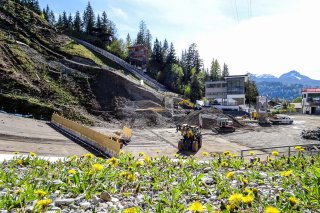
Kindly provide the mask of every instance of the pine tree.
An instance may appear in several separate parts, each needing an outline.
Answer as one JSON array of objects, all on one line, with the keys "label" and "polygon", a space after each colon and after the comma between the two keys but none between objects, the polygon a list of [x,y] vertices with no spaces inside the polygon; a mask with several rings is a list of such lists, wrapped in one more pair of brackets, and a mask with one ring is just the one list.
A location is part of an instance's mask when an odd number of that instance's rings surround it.
[{"label": "pine tree", "polygon": [[147,31],[146,26],[145,22],[142,19],[140,22],[139,29],[139,31],[137,35],[136,44],[140,44],[144,45],[146,44],[145,41],[146,29]]},{"label": "pine tree", "polygon": [[221,69],[219,63],[217,59],[213,59],[211,63],[210,73],[210,77],[212,81],[213,80],[216,81],[221,79]]},{"label": "pine tree", "polygon": [[58,20],[56,25],[58,29],[61,29],[59,30],[63,29],[64,25],[63,24],[63,19],[60,13],[58,19]]},{"label": "pine tree", "polygon": [[93,9],[91,6],[90,2],[88,2],[88,3],[85,10],[83,15],[83,19],[85,30],[86,33],[88,34],[92,34],[95,23],[95,17]]},{"label": "pine tree", "polygon": [[128,32],[126,39],[126,44],[127,48],[131,46],[132,44],[131,38],[129,33]]},{"label": "pine tree", "polygon": [[103,10],[101,22],[102,30],[104,32],[108,32],[108,21],[109,23],[106,12],[104,11]]},{"label": "pine tree", "polygon": [[222,74],[222,78],[227,77],[225,76],[229,76],[229,72],[228,65],[224,63],[223,68]]},{"label": "pine tree", "polygon": [[50,9],[48,5],[47,5],[45,9],[43,9],[43,12],[42,12],[46,20],[49,22]]},{"label": "pine tree", "polygon": [[80,12],[78,11],[77,11],[74,18],[73,27],[76,32],[81,32],[82,28],[82,24]]},{"label": "pine tree", "polygon": [[48,18],[48,22],[53,25],[54,25],[56,21],[55,20],[55,15],[53,11],[51,10],[49,13]]},{"label": "pine tree", "polygon": [[167,58],[169,51],[169,46],[167,40],[168,39],[165,39],[163,45],[162,49],[163,53],[163,57],[166,58]]},{"label": "pine tree", "polygon": [[68,25],[68,20],[67,13],[64,11],[63,10],[62,19],[63,29],[65,30],[69,28]]},{"label": "pine tree", "polygon": [[171,64],[169,65],[176,63],[177,63],[176,55],[174,46],[172,42],[171,41],[169,52],[166,58],[166,64]]},{"label": "pine tree", "polygon": [[148,56],[149,58],[152,54],[152,36],[149,30],[150,29],[147,29],[145,37],[145,45],[148,49]]},{"label": "pine tree", "polygon": [[102,24],[101,19],[99,13],[97,17],[96,28],[101,29],[102,29]]},{"label": "pine tree", "polygon": [[70,13],[68,17],[67,25],[67,29],[70,31],[72,31],[74,29],[73,26],[73,19],[71,13]]}]

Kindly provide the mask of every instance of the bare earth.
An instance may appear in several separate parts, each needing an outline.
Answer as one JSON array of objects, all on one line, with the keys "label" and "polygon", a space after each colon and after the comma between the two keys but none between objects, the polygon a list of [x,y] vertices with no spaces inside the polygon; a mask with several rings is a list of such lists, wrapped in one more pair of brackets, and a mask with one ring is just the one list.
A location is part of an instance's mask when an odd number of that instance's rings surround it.
[{"label": "bare earth", "polygon": [[[320,126],[320,116],[294,115],[293,117],[295,121],[292,125],[284,125],[268,127],[251,127],[238,129],[235,133],[220,135],[215,134],[210,130],[202,130],[203,138],[203,145],[199,152],[195,153],[187,152],[179,153],[185,155],[194,155],[202,159],[202,152],[215,153],[221,153],[225,151],[229,151],[239,154],[243,149],[302,144],[313,143],[317,143],[317,141],[304,140],[300,136],[302,129],[313,129]],[[28,153],[29,152],[34,152],[40,155],[58,156],[81,155],[87,153],[88,151],[57,132],[45,123],[47,122],[17,117],[11,115],[0,113],[0,153],[8,153],[16,151]],[[178,152],[177,145],[181,135],[176,132],[175,128],[148,128],[144,129],[134,129],[132,139],[130,143],[123,147],[123,151],[130,152],[138,156],[139,152],[143,152],[150,156],[166,155],[172,158]],[[118,129],[109,129],[97,127],[93,129],[108,133],[120,130]]]}]

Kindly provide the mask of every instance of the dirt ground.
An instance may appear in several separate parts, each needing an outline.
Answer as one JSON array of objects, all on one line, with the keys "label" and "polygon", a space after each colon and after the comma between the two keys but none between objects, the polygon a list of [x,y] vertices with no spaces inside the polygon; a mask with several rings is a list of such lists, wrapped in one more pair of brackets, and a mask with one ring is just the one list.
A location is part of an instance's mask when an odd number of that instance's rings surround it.
[{"label": "dirt ground", "polygon": [[[307,140],[301,138],[300,134],[303,129],[313,129],[320,126],[320,116],[293,115],[294,121],[293,125],[283,125],[267,127],[250,126],[245,128],[238,128],[234,133],[218,135],[209,130],[202,130],[203,138],[203,147],[196,153],[187,152],[179,153],[177,148],[178,142],[181,136],[174,128],[157,128],[133,129],[133,136],[131,142],[123,147],[124,152],[131,152],[137,155],[142,152],[150,156],[155,156],[166,155],[173,158],[176,153],[184,155],[194,155],[202,159],[202,152],[215,153],[220,153],[227,151],[238,154],[244,149],[301,144],[314,143],[318,142]],[[0,153],[10,153],[17,151],[23,153],[34,152],[40,155],[58,156],[81,155],[89,152],[85,149],[52,129],[45,121],[34,120],[26,118],[22,118],[11,115],[0,113]],[[96,127],[95,129],[105,133],[116,131],[120,129],[108,129],[100,127]]]}]

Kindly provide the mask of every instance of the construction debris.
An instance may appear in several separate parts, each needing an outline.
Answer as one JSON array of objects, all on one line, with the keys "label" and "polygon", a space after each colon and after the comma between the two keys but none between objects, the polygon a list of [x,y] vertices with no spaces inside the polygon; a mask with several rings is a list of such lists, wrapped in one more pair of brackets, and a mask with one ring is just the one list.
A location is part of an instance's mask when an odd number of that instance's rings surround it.
[{"label": "construction debris", "polygon": [[318,129],[312,130],[303,130],[301,134],[302,138],[306,139],[315,140],[319,140],[320,142],[320,127],[316,128]]}]

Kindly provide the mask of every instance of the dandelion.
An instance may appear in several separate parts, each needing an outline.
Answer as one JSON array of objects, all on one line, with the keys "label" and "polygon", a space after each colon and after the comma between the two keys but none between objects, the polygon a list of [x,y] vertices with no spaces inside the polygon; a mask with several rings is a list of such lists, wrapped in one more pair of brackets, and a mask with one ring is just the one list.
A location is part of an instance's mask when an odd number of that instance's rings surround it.
[{"label": "dandelion", "polygon": [[124,155],[125,153],[126,152],[122,150],[118,153],[121,155]]},{"label": "dandelion", "polygon": [[230,171],[232,172],[228,172],[226,175],[227,178],[229,179],[233,178],[234,174],[234,172]]},{"label": "dandelion", "polygon": [[287,170],[289,171],[285,171],[281,172],[281,176],[286,177],[290,176],[291,174],[292,176],[293,171],[291,170]]},{"label": "dandelion", "polygon": [[71,161],[73,161],[77,159],[79,157],[76,155],[74,155],[70,157]]},{"label": "dandelion", "polygon": [[303,148],[300,146],[295,146],[294,149],[298,151]]},{"label": "dandelion", "polygon": [[144,161],[148,164],[152,163],[151,162],[151,160],[149,156],[145,156],[144,159]]},{"label": "dandelion", "polygon": [[33,152],[31,152],[28,154],[32,157],[35,157],[37,155]]},{"label": "dandelion", "polygon": [[83,155],[85,157],[83,158],[89,159],[93,159],[94,156],[92,155],[94,154],[88,153]]},{"label": "dandelion", "polygon": [[269,206],[265,208],[264,213],[280,213],[280,209],[279,211],[278,209],[274,207]]},{"label": "dandelion", "polygon": [[252,156],[256,154],[252,151],[251,151],[248,153]]},{"label": "dandelion", "polygon": [[102,164],[93,164],[92,167],[94,171],[100,171],[104,169],[102,168],[104,168]]},{"label": "dandelion", "polygon": [[145,164],[141,161],[138,161],[137,164],[137,166],[143,166]]},{"label": "dandelion", "polygon": [[144,152],[139,152],[139,156],[141,157],[146,155],[145,154]]},{"label": "dandelion", "polygon": [[209,153],[208,152],[204,152],[201,154],[205,157],[209,156]]},{"label": "dandelion", "polygon": [[243,196],[243,195],[239,193],[234,193],[236,194],[232,194],[229,198],[229,200],[228,198],[230,204],[234,204],[236,205],[241,203]]},{"label": "dandelion", "polygon": [[205,211],[205,209],[203,205],[198,201],[193,202],[189,207],[188,210],[192,211],[193,212],[201,212]]},{"label": "dandelion", "polygon": [[68,173],[73,175],[76,174],[76,170],[72,169],[71,169],[67,171],[69,172]]},{"label": "dandelion", "polygon": [[121,171],[123,172],[120,172],[119,176],[121,177],[125,177],[129,174],[125,171]]},{"label": "dandelion", "polygon": [[23,164],[23,160],[19,159],[16,161],[18,165],[22,165]]},{"label": "dandelion", "polygon": [[42,198],[43,197],[48,193],[40,189],[39,189],[34,192],[37,196],[38,197]]},{"label": "dandelion", "polygon": [[137,213],[138,212],[135,207],[130,207],[132,208],[126,208],[124,211],[124,213]]},{"label": "dandelion", "polygon": [[114,157],[111,158],[106,161],[106,162],[112,166],[115,167],[118,165],[118,159]]},{"label": "dandelion", "polygon": [[233,205],[228,204],[226,207],[226,208],[229,212],[233,212],[233,211],[235,208],[235,206]]},{"label": "dandelion", "polygon": [[249,179],[244,178],[240,178],[241,182],[246,185],[247,185],[249,181],[247,180]]},{"label": "dandelion", "polygon": [[248,196],[243,196],[242,198],[242,202],[246,204],[250,204],[254,201],[254,197],[251,195],[246,195]]},{"label": "dandelion", "polygon": [[222,167],[228,167],[228,163],[224,161],[222,161],[221,164]]},{"label": "dandelion", "polygon": [[294,197],[289,197],[289,203],[293,206],[299,204],[300,201],[296,198]]},{"label": "dandelion", "polygon": [[136,180],[136,176],[133,174],[128,174],[127,176],[127,180],[131,182],[134,182]]},{"label": "dandelion", "polygon": [[222,153],[224,154],[223,155],[227,156],[228,155],[230,154],[230,151],[226,151]]},{"label": "dandelion", "polygon": [[272,158],[268,158],[268,162],[271,162],[272,160]]},{"label": "dandelion", "polygon": [[304,152],[305,150],[306,149],[302,148],[298,151],[300,152]]},{"label": "dandelion", "polygon": [[244,193],[248,195],[253,194],[253,191],[249,188],[248,187],[244,189],[246,190],[243,192],[246,192]]},{"label": "dandelion", "polygon": [[276,151],[272,151],[272,156],[278,156],[280,154]]},{"label": "dandelion", "polygon": [[39,206],[43,208],[48,206],[48,205],[52,203],[52,200],[50,199],[42,199],[44,200],[39,200],[36,204],[36,206]]}]

